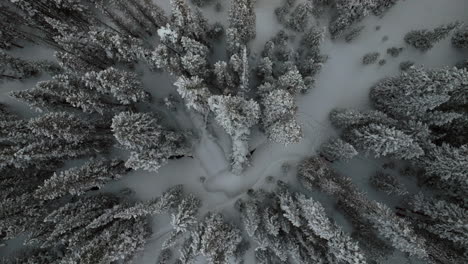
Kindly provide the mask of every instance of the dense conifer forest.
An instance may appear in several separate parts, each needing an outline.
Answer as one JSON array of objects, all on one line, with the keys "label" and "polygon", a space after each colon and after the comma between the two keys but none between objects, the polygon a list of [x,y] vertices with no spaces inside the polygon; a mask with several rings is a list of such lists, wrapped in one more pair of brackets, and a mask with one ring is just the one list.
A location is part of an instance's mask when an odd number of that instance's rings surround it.
[{"label": "dense conifer forest", "polygon": [[209,263],[372,264],[401,263],[468,264],[468,3],[464,0],[169,0],[0,0],[0,263],[57,264],[104,264],[119,263],[158,264]]}]

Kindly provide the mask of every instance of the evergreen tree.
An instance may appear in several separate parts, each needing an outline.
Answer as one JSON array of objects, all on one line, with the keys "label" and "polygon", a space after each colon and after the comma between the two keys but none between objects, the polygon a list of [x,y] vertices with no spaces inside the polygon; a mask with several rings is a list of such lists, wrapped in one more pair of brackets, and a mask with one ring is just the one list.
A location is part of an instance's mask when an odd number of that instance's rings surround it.
[{"label": "evergreen tree", "polygon": [[109,181],[121,178],[128,170],[124,167],[124,162],[119,160],[114,160],[92,159],[80,167],[76,167],[63,171],[60,174],[56,173],[49,179],[44,182],[35,193],[35,198],[46,200],[56,199],[67,194],[76,195],[80,195],[89,190],[96,187],[100,188]]},{"label": "evergreen tree", "polygon": [[250,134],[250,128],[258,122],[260,114],[259,106],[255,101],[243,99],[242,97],[236,96],[212,96],[208,99],[208,103],[211,110],[215,115],[215,118],[219,125],[231,136],[232,142],[232,151],[231,155],[232,165],[232,171],[237,174],[241,173],[244,167],[248,164],[248,160],[247,156],[249,155],[248,144],[248,137]]},{"label": "evergreen tree", "polygon": [[302,137],[302,130],[295,120],[295,116],[297,109],[293,96],[288,91],[279,89],[264,94],[261,102],[264,108],[263,111],[262,122],[265,128],[268,138],[274,142],[286,144],[293,143],[297,143]]},{"label": "evergreen tree", "polygon": [[191,247],[193,251],[207,258],[209,263],[214,264],[228,263],[230,258],[234,255],[236,251],[242,242],[242,238],[240,230],[225,221],[222,215],[217,213],[209,213],[198,225],[192,233],[191,232],[192,242]]},{"label": "evergreen tree", "polygon": [[330,113],[329,117],[331,122],[334,126],[338,128],[345,129],[366,125],[373,123],[381,124],[396,125],[396,121],[388,117],[385,113],[378,111],[374,110],[366,111],[361,111],[353,109],[344,109],[334,108]]},{"label": "evergreen tree", "polygon": [[125,71],[121,71],[111,67],[103,71],[97,72],[88,72],[84,77],[84,81],[89,88],[94,89],[103,94],[109,94],[116,98],[121,104],[129,104],[148,100],[149,94],[143,90],[142,84],[138,77],[135,73]]},{"label": "evergreen tree", "polygon": [[428,177],[435,177],[438,181],[447,183],[452,186],[458,186],[468,188],[468,182],[466,181],[466,177],[468,160],[467,156],[468,152],[468,148],[465,144],[459,148],[454,147],[444,143],[440,146],[433,146],[424,157],[421,158],[419,162],[415,163],[423,168]]},{"label": "evergreen tree", "polygon": [[[133,64],[139,59],[143,57],[146,51],[143,46],[143,43],[140,39],[129,36],[123,34],[119,34],[113,31],[99,29],[101,30],[93,30],[88,32],[90,42],[99,47],[103,50],[108,58],[118,62],[129,64]],[[88,69],[88,71],[92,69]]]},{"label": "evergreen tree", "polygon": [[91,138],[96,137],[97,132],[95,126],[87,121],[71,113],[63,112],[51,112],[42,116],[29,120],[27,127],[37,136],[46,137],[52,139],[59,139],[68,142],[79,143]]},{"label": "evergreen tree", "polygon": [[440,26],[430,30],[426,29],[420,30],[413,30],[407,33],[404,37],[405,42],[409,45],[423,52],[430,50],[436,43],[445,38],[455,29],[460,26],[457,21],[456,23],[451,23],[444,25]]},{"label": "evergreen tree", "polygon": [[309,18],[312,11],[312,3],[310,2],[304,2],[306,3],[301,3],[297,5],[293,12],[292,11],[291,16],[287,22],[287,26],[296,31],[300,32],[304,32],[306,28],[309,21]]},{"label": "evergreen tree", "polygon": [[418,194],[411,202],[411,208],[415,213],[413,216],[419,226],[443,239],[447,239],[461,246],[465,247],[468,243],[467,234],[467,227],[468,211],[456,204],[441,200],[426,199],[422,194]]},{"label": "evergreen tree", "polygon": [[[421,121],[424,123],[432,123],[436,124],[447,123],[454,119],[457,109],[452,110],[451,106],[456,106],[460,103],[456,102],[464,97],[459,95],[468,77],[468,72],[464,69],[453,68],[449,69],[434,69],[428,70],[421,68],[412,68],[398,76],[385,79],[381,81],[372,88],[370,94],[371,99],[375,107],[393,117],[401,119],[412,119]],[[441,122],[441,120],[446,120],[446,122]]]},{"label": "evergreen tree", "polygon": [[397,218],[393,212],[386,206],[380,203],[376,203],[375,212],[370,212],[368,216],[367,216],[373,225],[378,229],[380,234],[391,242],[392,245],[403,252],[423,258],[427,258],[428,257],[424,240],[416,235],[412,229],[409,222],[408,222],[403,219]]},{"label": "evergreen tree", "polygon": [[247,44],[247,42],[255,38],[256,34],[256,15],[254,9],[255,0],[232,0],[229,12],[229,21],[228,36],[233,35],[230,37],[228,37],[228,51],[231,55],[237,53],[241,50],[242,46]]},{"label": "evergreen tree", "polygon": [[464,26],[466,27],[462,27],[457,30],[456,30],[451,39],[451,41],[452,45],[456,48],[463,49],[467,49],[468,47],[468,27]]},{"label": "evergreen tree", "polygon": [[389,195],[404,195],[408,194],[408,192],[405,187],[399,180],[395,175],[390,174],[379,171],[378,172],[371,176],[370,181],[371,185],[380,191],[382,191],[388,194]]},{"label": "evergreen tree", "polygon": [[90,113],[96,112],[100,114],[111,112],[117,109],[122,109],[122,106],[108,101],[101,95],[98,93],[85,88],[83,83],[79,77],[68,74],[64,75],[60,75],[54,76],[52,80],[39,82],[36,86],[30,89],[21,91],[13,92],[10,95],[29,104],[32,107],[40,111],[44,108],[51,110],[63,110],[73,108],[78,108],[85,112]]},{"label": "evergreen tree", "polygon": [[334,3],[337,14],[335,18],[330,22],[329,30],[333,38],[335,38],[339,36],[349,28],[352,24],[361,20],[369,14],[376,6],[375,1],[373,0],[339,0]]},{"label": "evergreen tree", "polygon": [[39,71],[38,67],[33,63],[27,61],[23,59],[14,57],[8,54],[4,51],[0,49],[0,79],[6,79],[21,80],[32,77],[38,75]]},{"label": "evergreen tree", "polygon": [[351,159],[358,154],[358,153],[352,145],[338,138],[331,140],[325,144],[321,146],[320,154],[322,155],[328,160],[332,162],[335,161],[342,161],[340,160],[346,161]]},{"label": "evergreen tree", "polygon": [[371,154],[376,157],[384,156],[391,156],[400,159],[409,159],[416,158],[423,155],[424,153],[423,149],[417,144],[413,138],[405,134],[399,130],[389,126],[374,124],[370,124],[370,125],[355,129],[354,129],[344,136],[350,141],[350,143],[360,149],[365,150],[367,154]]},{"label": "evergreen tree", "polygon": [[126,166],[135,169],[141,168],[152,171],[156,171],[162,166],[166,164],[171,156],[185,155],[188,151],[183,135],[163,128],[159,123],[158,117],[143,113],[137,113],[123,112],[114,117],[111,126],[115,137],[119,143],[127,149],[132,151],[129,159],[126,163]]}]

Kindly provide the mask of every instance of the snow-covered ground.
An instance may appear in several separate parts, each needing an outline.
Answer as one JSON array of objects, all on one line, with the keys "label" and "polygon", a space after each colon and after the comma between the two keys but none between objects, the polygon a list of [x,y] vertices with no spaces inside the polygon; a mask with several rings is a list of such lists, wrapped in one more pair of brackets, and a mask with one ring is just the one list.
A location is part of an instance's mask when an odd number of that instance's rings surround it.
[{"label": "snow-covered ground", "polygon": [[[286,146],[270,143],[258,131],[254,131],[250,145],[256,148],[252,158],[252,164],[242,175],[236,176],[229,172],[229,162],[226,156],[230,148],[228,139],[215,124],[208,124],[205,130],[203,117],[191,115],[183,109],[179,109],[175,124],[191,126],[186,124],[192,122],[193,126],[202,130],[199,139],[194,147],[194,157],[172,160],[157,173],[141,171],[133,172],[120,181],[110,184],[109,189],[128,187],[134,190],[137,198],[145,200],[158,196],[166,189],[177,184],[184,184],[186,190],[201,198],[203,203],[201,213],[217,209],[230,217],[233,222],[237,221],[233,205],[249,188],[267,188],[275,183],[267,182],[266,177],[271,176],[297,186],[295,166],[303,158],[314,154],[318,147],[328,138],[337,135],[327,119],[330,110],[337,107],[369,108],[368,92],[371,86],[378,80],[384,77],[399,74],[398,66],[401,61],[409,60],[428,67],[439,67],[452,65],[468,54],[462,54],[451,47],[448,38],[440,42],[428,52],[422,53],[404,45],[403,35],[411,29],[429,28],[457,20],[468,23],[468,0],[410,0],[401,1],[381,18],[370,16],[360,23],[366,27],[358,38],[350,44],[339,41],[332,41],[327,37],[322,47],[322,53],[327,54],[329,59],[317,77],[316,87],[307,94],[298,97],[299,119],[303,126],[304,138],[300,143]],[[274,15],[274,9],[283,1],[279,0],[257,0],[256,8],[257,20],[257,37],[252,44],[253,50],[259,52],[265,42],[281,28]],[[389,198],[369,188],[367,179],[379,167],[380,161],[372,161],[359,157],[346,164],[337,164],[337,169],[352,178],[354,182],[369,193],[370,198],[383,201]],[[144,251],[138,258],[137,263],[144,264],[154,264],[162,242],[169,229],[168,217],[155,216],[153,222],[153,234]],[[26,105],[9,98],[6,94],[10,91],[30,88],[38,81],[48,77],[45,76],[25,82],[4,82],[0,87],[0,101],[26,117],[35,115]],[[144,78],[145,87],[157,98],[162,98],[175,91],[172,78],[164,74],[145,71]],[[204,10],[211,22],[218,21],[227,25],[228,0],[223,0],[223,13],[216,13],[212,4]],[[361,64],[362,55],[374,51],[380,52],[387,63],[381,67],[377,64],[366,66]],[[36,49],[19,50],[15,55],[37,59],[51,58],[50,50]],[[347,229],[345,219],[331,207],[327,197],[323,197],[313,194],[326,207],[328,213]],[[391,47],[406,47],[397,59],[386,54],[386,50]],[[169,0],[153,0],[168,10]],[[12,247],[0,248],[1,255],[7,253]],[[286,172],[281,169],[283,164],[288,164],[292,167]],[[244,263],[255,263],[250,255]],[[388,41],[383,41],[383,36],[388,36]],[[376,26],[382,27],[376,31]]]}]

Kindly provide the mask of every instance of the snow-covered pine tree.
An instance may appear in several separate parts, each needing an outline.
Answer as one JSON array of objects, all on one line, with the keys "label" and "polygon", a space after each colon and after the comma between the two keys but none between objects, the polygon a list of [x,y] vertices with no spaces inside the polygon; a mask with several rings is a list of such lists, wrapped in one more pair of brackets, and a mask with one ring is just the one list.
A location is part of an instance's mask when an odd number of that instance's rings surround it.
[{"label": "snow-covered pine tree", "polygon": [[[371,99],[375,107],[392,117],[400,119],[412,119],[422,121],[423,123],[434,124],[448,123],[454,119],[457,109],[451,109],[452,105],[456,107],[459,103],[458,100],[462,99],[461,93],[468,78],[468,70],[455,68],[433,69],[411,68],[397,76],[383,79],[372,88],[370,94]],[[439,120],[447,120],[443,123]],[[440,108],[444,106],[443,110]]]},{"label": "snow-covered pine tree", "polygon": [[[116,33],[116,32],[110,30],[96,29],[88,32],[90,42],[99,47],[104,51],[109,59],[131,65],[139,59],[143,57],[146,51],[143,46],[143,42],[139,39],[135,38],[134,37]],[[91,69],[86,70],[90,71]]]},{"label": "snow-covered pine tree", "polygon": [[110,219],[114,218],[125,219],[135,219],[140,217],[144,217],[150,215],[157,215],[165,213],[168,213],[177,208],[182,199],[182,185],[176,185],[163,192],[161,196],[147,201],[137,202],[133,204],[121,204],[121,206],[114,207],[105,214],[94,220],[89,226],[96,227],[101,225]]},{"label": "snow-covered pine tree", "polygon": [[460,49],[467,49],[468,47],[468,27],[466,26],[464,26],[455,31],[451,39],[451,42],[454,47]]},{"label": "snow-covered pine tree", "polygon": [[385,205],[381,203],[375,202],[375,205],[372,211],[367,213],[367,217],[370,221],[383,237],[384,237],[396,248],[411,255],[424,259],[428,257],[426,249],[425,240],[418,236],[414,231],[408,221],[397,217],[393,211]]},{"label": "snow-covered pine tree", "polygon": [[261,103],[263,107],[262,122],[266,133],[269,139],[275,142],[285,144],[295,143],[299,142],[302,137],[302,129],[295,119],[297,109],[294,98],[288,90],[277,89],[270,92],[263,94]]},{"label": "snow-covered pine tree", "polygon": [[96,261],[103,263],[110,263],[121,260],[125,261],[129,261],[136,252],[143,249],[146,239],[150,233],[147,219],[141,217],[134,219],[111,219],[105,222],[101,225],[90,226],[89,224],[115,206],[128,202],[108,194],[101,194],[94,196],[85,196],[81,197],[75,202],[68,203],[54,211],[46,217],[39,231],[33,234],[32,241],[36,241],[40,243],[44,246],[54,246],[61,245],[63,248],[63,254],[62,261],[71,262],[79,262],[90,263]]},{"label": "snow-covered pine tree", "polygon": [[378,157],[392,156],[398,159],[411,159],[416,158],[424,154],[423,150],[412,137],[393,127],[373,123],[369,125],[354,129],[344,135],[347,140],[355,147],[363,150],[368,154]]},{"label": "snow-covered pine tree", "polygon": [[37,199],[49,200],[58,198],[68,194],[75,195],[81,195],[95,187],[100,188],[109,181],[118,179],[128,172],[128,170],[124,165],[124,161],[118,160],[92,159],[80,167],[76,167],[57,173],[43,183],[34,194]]},{"label": "snow-covered pine tree", "polygon": [[247,44],[251,40],[255,38],[256,34],[256,15],[254,9],[255,0],[232,0],[231,3],[229,13],[229,28],[227,29],[228,53],[232,55],[240,52],[243,46]]},{"label": "snow-covered pine tree", "polygon": [[211,111],[214,113],[216,122],[231,136],[232,142],[232,151],[231,155],[232,167],[232,171],[237,174],[240,174],[248,163],[248,157],[249,153],[248,146],[248,137],[250,134],[250,129],[253,125],[257,124],[260,117],[260,109],[258,104],[253,100],[247,100],[241,97],[227,95],[229,96],[212,96],[207,100]]},{"label": "snow-covered pine tree", "polygon": [[33,63],[23,59],[16,57],[11,56],[4,51],[0,49],[0,79],[22,80],[39,75],[39,70],[37,66]]},{"label": "snow-covered pine tree", "polygon": [[198,112],[202,113],[206,113],[209,111],[208,104],[208,100],[212,94],[207,87],[203,80],[197,76],[189,78],[181,77],[173,84],[177,87],[177,91],[184,100],[188,109],[193,109]]},{"label": "snow-covered pine tree", "polygon": [[113,117],[112,123],[112,130],[117,141],[125,148],[132,151],[129,159],[126,163],[126,166],[135,169],[143,169],[153,171],[157,171],[161,166],[165,165],[170,157],[175,156],[184,155],[188,153],[188,147],[182,134],[163,128],[159,123],[160,121],[158,117],[147,113],[137,113],[123,112]]},{"label": "snow-covered pine tree", "polygon": [[89,72],[84,75],[83,80],[85,82],[86,86],[103,94],[111,95],[124,105],[149,100],[149,93],[143,90],[141,81],[135,73],[116,69],[111,67],[107,69],[99,72]]},{"label": "snow-covered pine tree", "polygon": [[429,150],[425,156],[415,161],[415,165],[423,168],[425,173],[429,179],[434,179],[442,186],[446,185],[445,188],[450,189],[453,195],[461,196],[458,198],[465,199],[463,194],[457,193],[452,189],[468,190],[468,183],[466,180],[468,161],[468,149],[467,145],[463,145],[458,148],[445,143],[440,146],[433,145]]},{"label": "snow-covered pine tree", "polygon": [[286,23],[287,26],[292,29],[299,32],[304,32],[307,27],[309,20],[313,7],[311,1],[306,1],[308,2],[300,3],[298,4],[291,14],[290,17]]},{"label": "snow-covered pine tree", "polygon": [[370,180],[370,184],[377,189],[386,193],[389,195],[404,195],[408,194],[408,192],[406,188],[399,180],[395,175],[387,173],[380,171],[377,172],[371,176]]},{"label": "snow-covered pine tree", "polygon": [[438,200],[426,198],[420,193],[410,202],[412,211],[415,212],[411,216],[416,222],[418,226],[434,234],[443,239],[450,240],[459,246],[464,247],[468,244],[467,233],[468,210],[454,203],[448,202],[444,200]]},{"label": "snow-covered pine tree", "polygon": [[94,138],[79,142],[68,142],[60,140],[41,139],[24,146],[17,147],[14,152],[10,154],[12,159],[12,165],[18,168],[25,168],[31,166],[39,168],[51,162],[59,162],[70,159],[74,159],[96,154],[106,152],[112,143],[109,139],[103,138],[97,139]]},{"label": "snow-covered pine tree", "polygon": [[44,109],[51,110],[64,110],[72,108],[77,108],[87,113],[91,113],[95,112],[101,114],[112,112],[116,110],[123,110],[124,106],[107,101],[103,96],[96,92],[86,88],[80,78],[76,76],[68,74],[61,74],[53,77],[53,80],[38,82],[35,87],[27,90],[10,92],[10,95],[17,99],[25,102],[36,110],[41,111]]},{"label": "snow-covered pine tree", "polygon": [[409,45],[423,52],[430,50],[436,43],[445,38],[455,29],[459,27],[460,23],[454,22],[431,29],[413,30],[407,33],[404,37],[404,41]]},{"label": "snow-covered pine tree", "polygon": [[334,4],[337,14],[335,18],[331,22],[329,26],[329,30],[332,36],[332,38],[336,38],[340,36],[349,28],[356,22],[361,20],[368,15],[376,6],[375,0],[336,0]]},{"label": "snow-covered pine tree", "polygon": [[27,126],[32,132],[36,136],[63,140],[67,142],[71,142],[78,143],[97,136],[97,132],[96,127],[87,120],[72,113],[64,112],[50,112],[41,116],[29,120]]},{"label": "snow-covered pine tree", "polygon": [[320,154],[324,156],[327,160],[332,162],[335,161],[347,161],[351,159],[358,154],[358,153],[354,147],[350,144],[344,141],[339,138],[335,138],[322,145],[320,152]]},{"label": "snow-covered pine tree", "polygon": [[[44,216],[48,214],[50,209],[44,202],[37,199],[32,198],[29,193],[25,192],[16,196],[8,197],[0,202],[0,230],[2,230],[0,237],[1,240],[10,240],[27,231],[33,231],[42,221]],[[23,181],[22,184],[26,183],[26,187],[29,188],[28,184],[32,183]],[[35,176],[33,175],[20,175],[23,176]],[[6,188],[7,186],[3,187],[1,188]],[[19,186],[16,186],[17,189]]]},{"label": "snow-covered pine tree", "polygon": [[361,111],[353,109],[344,109],[334,108],[330,113],[329,117],[331,122],[335,127],[343,129],[348,129],[353,127],[366,125],[372,123],[392,125],[396,125],[397,123],[396,121],[390,118],[384,113],[380,111],[373,110],[367,111]]},{"label": "snow-covered pine tree", "polygon": [[205,256],[209,264],[214,264],[229,263],[230,258],[234,257],[236,252],[240,246],[242,241],[241,231],[236,227],[225,221],[223,216],[218,213],[208,213],[205,217],[191,233],[192,242],[191,247],[195,254]]}]

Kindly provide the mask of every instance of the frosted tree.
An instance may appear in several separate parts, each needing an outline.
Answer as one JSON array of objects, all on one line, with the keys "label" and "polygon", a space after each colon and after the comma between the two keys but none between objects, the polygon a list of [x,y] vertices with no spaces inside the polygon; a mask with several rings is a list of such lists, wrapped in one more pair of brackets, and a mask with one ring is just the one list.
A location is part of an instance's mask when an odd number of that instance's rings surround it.
[{"label": "frosted tree", "polygon": [[233,257],[238,249],[242,241],[241,231],[234,226],[226,222],[221,214],[217,213],[209,213],[198,225],[191,233],[192,242],[191,247],[193,251],[207,258],[208,263],[215,264],[228,263],[231,257]]},{"label": "frosted tree", "polygon": [[86,73],[83,79],[87,87],[94,89],[100,93],[112,95],[114,97],[122,104],[129,104],[143,101],[147,101],[150,94],[143,90],[142,83],[136,74],[131,72],[123,71],[111,67],[107,69],[99,72],[90,72]]},{"label": "frosted tree", "polygon": [[15,79],[20,80],[28,78],[35,76],[39,74],[39,70],[37,66],[33,63],[20,58],[14,57],[8,54],[4,51],[0,49],[0,79]]},{"label": "frosted tree", "polygon": [[224,61],[219,61],[214,64],[213,74],[215,75],[216,79],[216,80],[215,84],[219,87],[225,87],[223,93],[224,91],[235,90],[237,87],[237,82],[235,74],[232,69],[232,64]]},{"label": "frosted tree", "polygon": [[57,140],[48,140],[44,139],[33,142],[23,147],[19,147],[12,153],[10,153],[14,167],[23,168],[30,166],[34,166],[39,168],[53,161],[61,161],[83,157],[107,151],[111,144],[110,140],[103,138],[98,139],[91,139],[76,143]]},{"label": "frosted tree", "polygon": [[454,47],[460,49],[467,49],[468,47],[468,27],[464,26],[455,31],[451,39],[451,42]]},{"label": "frosted tree", "polygon": [[263,95],[261,103],[264,108],[262,118],[262,122],[265,128],[266,133],[269,138],[275,142],[284,144],[297,143],[302,137],[302,129],[295,119],[295,115],[297,111],[294,98],[287,90],[277,89]]},{"label": "frosted tree", "polygon": [[281,75],[278,79],[278,87],[288,90],[291,94],[295,95],[302,91],[306,89],[306,87],[302,76],[295,65],[292,68],[288,70],[285,74]]},{"label": "frosted tree", "polygon": [[331,140],[323,145],[322,146],[320,152],[320,154],[324,156],[327,160],[332,161],[346,161],[351,159],[358,154],[358,153],[354,147],[350,144],[338,138],[335,139]]},{"label": "frosted tree", "polygon": [[380,55],[380,53],[376,52],[372,52],[365,54],[362,59],[362,64],[366,65],[373,64],[377,61]]},{"label": "frosted tree", "polygon": [[32,227],[38,226],[41,222],[44,216],[48,214],[49,208],[41,201],[30,197],[29,193],[22,193],[24,194],[6,198],[0,202],[0,230],[2,230],[0,237],[1,240],[8,240],[16,237],[26,231],[31,231]]},{"label": "frosted tree", "polygon": [[452,241],[458,245],[463,247],[468,244],[467,235],[467,227],[468,211],[456,204],[441,200],[437,200],[425,198],[422,194],[418,194],[411,202],[411,210],[416,213],[412,216],[417,222],[418,226],[442,238]]},{"label": "frosted tree", "polygon": [[200,41],[202,42],[206,41],[206,34],[208,29],[206,20],[203,17],[201,13],[196,10],[192,10],[188,4],[185,0],[171,0],[172,13],[170,21],[171,26],[178,32],[179,36],[185,36],[190,38],[196,41]]},{"label": "frosted tree", "polygon": [[240,205],[241,220],[247,233],[257,244],[256,252],[261,255],[268,254],[268,259],[277,259],[283,261],[290,259],[298,263],[308,263],[312,260],[321,263],[327,259],[335,259],[344,263],[366,263],[364,258],[358,246],[334,224],[328,218],[321,204],[301,194],[289,191],[288,186],[280,182],[277,189],[272,192],[255,191],[247,201],[242,201]]},{"label": "frosted tree", "polygon": [[193,109],[196,111],[201,113],[205,113],[209,111],[208,104],[208,100],[212,94],[211,93],[202,79],[196,76],[190,78],[180,77],[174,84],[177,88],[178,92],[184,100],[188,109]]},{"label": "frosted tree", "polygon": [[368,15],[376,6],[375,0],[350,0],[352,1],[344,0],[339,0],[334,3],[337,13],[336,17],[330,22],[329,30],[331,34],[334,38],[338,37],[349,28],[353,25],[352,24],[361,20]]},{"label": "frosted tree", "polygon": [[82,73],[86,72],[90,70],[101,70],[101,68],[91,64],[89,61],[78,56],[70,53],[58,51],[54,53],[54,55],[60,67],[69,72],[75,72]]},{"label": "frosted tree", "polygon": [[313,7],[311,2],[304,2],[306,3],[301,3],[297,5],[293,12],[292,12],[290,17],[286,23],[287,26],[296,31],[300,32],[304,32],[306,28],[309,21],[309,19]]},{"label": "frosted tree", "polygon": [[368,218],[374,226],[378,229],[380,234],[388,240],[389,240],[394,247],[402,251],[420,258],[427,258],[428,256],[425,244],[425,240],[416,235],[408,222],[403,219],[397,218],[394,213],[385,205],[376,202],[375,211],[369,213]]},{"label": "frosted tree", "polygon": [[354,264],[362,264],[367,263],[364,255],[359,247],[358,243],[352,240],[350,236],[349,236],[340,229],[337,229],[333,235],[327,243],[332,253],[337,260],[345,263]]},{"label": "frosted tree", "polygon": [[165,250],[161,250],[161,251],[157,259],[157,260],[156,264],[169,264],[171,259],[172,259],[173,255],[172,251],[169,249],[163,249]]},{"label": "frosted tree", "polygon": [[201,43],[190,38],[182,37],[181,40],[181,44],[185,51],[185,55],[180,58],[182,67],[192,76],[198,76],[202,77],[207,74],[208,66],[207,56],[208,54],[208,47]]},{"label": "frosted tree", "polygon": [[27,90],[11,92],[10,95],[17,99],[25,102],[38,111],[45,109],[50,110],[63,110],[73,108],[77,108],[88,113],[95,113],[104,114],[118,109],[123,110],[121,105],[106,101],[99,93],[87,89],[83,89],[83,85],[80,80],[73,76],[67,75],[57,75],[51,80],[38,82],[35,87]]},{"label": "frosted tree", "polygon": [[[325,30],[312,26],[305,32],[301,39],[300,43],[301,45],[298,51],[299,55],[297,57],[297,66],[300,72],[304,78],[304,83],[307,77],[313,78],[321,69],[323,64],[328,60],[326,55],[321,54],[320,50],[320,46],[324,38]],[[313,81],[312,84],[307,86],[313,86]],[[309,87],[306,87],[307,90]]]},{"label": "frosted tree", "polygon": [[243,45],[247,44],[247,42],[255,38],[256,34],[256,15],[254,9],[255,0],[232,0],[229,12],[229,27],[227,31],[228,38],[228,50],[231,55],[239,52]]},{"label": "frosted tree", "polygon": [[184,136],[176,132],[171,131],[164,128],[160,125],[158,117],[143,113],[137,113],[123,112],[114,117],[112,121],[112,130],[117,141],[124,147],[132,151],[129,159],[126,163],[126,166],[136,169],[142,168],[146,170],[156,171],[162,166],[166,164],[171,156],[185,155],[188,151],[185,141]]},{"label": "frosted tree", "polygon": [[[134,63],[145,54],[145,50],[143,46],[143,42],[139,39],[123,34],[119,34],[113,31],[105,30],[99,29],[101,30],[93,30],[88,32],[90,42],[104,50],[108,58],[118,62],[129,64]],[[89,71],[90,69],[86,70]]]},{"label": "frosted tree", "polygon": [[171,221],[171,225],[173,226],[175,233],[182,233],[186,232],[197,223],[197,218],[198,210],[201,205],[201,201],[196,197],[192,195],[188,195],[181,200],[177,207],[176,212],[172,214]]},{"label": "frosted tree", "polygon": [[[464,97],[460,95],[468,76],[468,70],[455,68],[438,69],[410,68],[408,71],[404,72],[399,76],[383,79],[371,89],[370,95],[375,107],[393,117],[419,120],[425,123],[431,123],[440,124],[440,120],[446,120],[449,122],[454,119],[454,115],[456,109],[452,110],[450,105],[456,106],[460,104],[456,101]],[[440,110],[438,109],[447,104],[450,106]]]},{"label": "frosted tree", "polygon": [[464,145],[458,148],[445,143],[440,146],[434,146],[428,151],[427,155],[420,159],[416,164],[424,168],[424,170],[428,177],[434,177],[440,181],[453,186],[458,186],[468,188],[468,185],[466,181],[466,177],[468,160],[467,156],[468,152],[468,146]]},{"label": "frosted tree", "polygon": [[[111,217],[115,218],[128,219],[136,218],[144,216],[153,215],[157,215],[165,213],[168,213],[177,208],[182,201],[183,194],[182,185],[176,185],[163,192],[161,196],[147,201],[139,202],[134,204],[129,207],[125,204],[116,210],[111,213]],[[107,218],[105,215],[103,219]],[[116,207],[112,208],[115,209]]]},{"label": "frosted tree", "polygon": [[370,181],[371,185],[377,189],[386,193],[390,195],[404,195],[408,194],[408,192],[404,185],[403,185],[395,175],[379,171],[377,172],[371,176]]},{"label": "frosted tree", "polygon": [[67,194],[76,195],[81,195],[87,191],[95,187],[99,188],[108,182],[120,178],[129,171],[125,167],[123,161],[117,160],[92,159],[80,167],[77,167],[54,174],[51,178],[45,181],[38,189],[35,193],[35,197],[39,199],[48,200],[59,198]]},{"label": "frosted tree", "polygon": [[296,0],[284,0],[282,5],[274,10],[276,17],[280,23],[284,24],[286,21],[288,13],[290,13],[292,9],[296,2]]},{"label": "frosted tree", "polygon": [[455,23],[451,23],[437,27],[429,30],[427,29],[409,31],[404,37],[405,42],[409,45],[423,52],[430,50],[436,43],[445,38],[455,29],[461,25],[457,22]]},{"label": "frosted tree", "polygon": [[354,129],[345,136],[351,144],[359,149],[363,149],[367,154],[371,154],[376,157],[384,156],[391,156],[400,159],[409,159],[416,158],[423,155],[424,153],[423,149],[416,143],[414,139],[396,128],[377,124],[370,124],[370,125],[355,129]]},{"label": "frosted tree", "polygon": [[400,0],[378,0],[380,1],[375,1],[375,6],[373,9],[373,13],[378,16],[380,16],[386,11],[397,3]]},{"label": "frosted tree", "polygon": [[212,96],[207,100],[211,111],[214,113],[216,122],[231,136],[232,142],[232,151],[231,155],[232,167],[232,171],[237,174],[241,173],[243,169],[248,163],[248,157],[249,153],[248,146],[248,137],[250,134],[250,129],[253,125],[257,124],[260,116],[260,111],[259,106],[254,100],[247,100],[241,97],[227,95],[229,96]]},{"label": "frosted tree", "polygon": [[105,194],[94,196],[84,196],[74,202],[68,203],[57,209],[46,217],[42,225],[41,232],[34,233],[32,239],[40,243],[44,246],[48,245],[53,246],[61,245],[63,249],[63,256],[62,261],[73,263],[78,261],[88,263],[95,261],[103,263],[109,263],[121,260],[128,262],[136,252],[142,250],[146,239],[150,233],[148,223],[145,218],[128,219],[111,219],[99,225],[89,226],[89,223],[96,219],[119,204],[128,202],[119,200],[114,196]]},{"label": "frosted tree", "polygon": [[39,117],[29,120],[27,126],[35,135],[45,137],[52,139],[60,139],[68,142],[79,143],[96,136],[97,132],[95,126],[88,121],[74,114],[65,112],[51,112]]},{"label": "frosted tree", "polygon": [[376,123],[396,125],[396,121],[388,117],[385,113],[378,111],[374,110],[366,111],[361,111],[353,109],[346,109],[334,108],[330,113],[329,117],[332,124],[338,128],[346,129],[358,126],[366,125],[372,123]]}]

